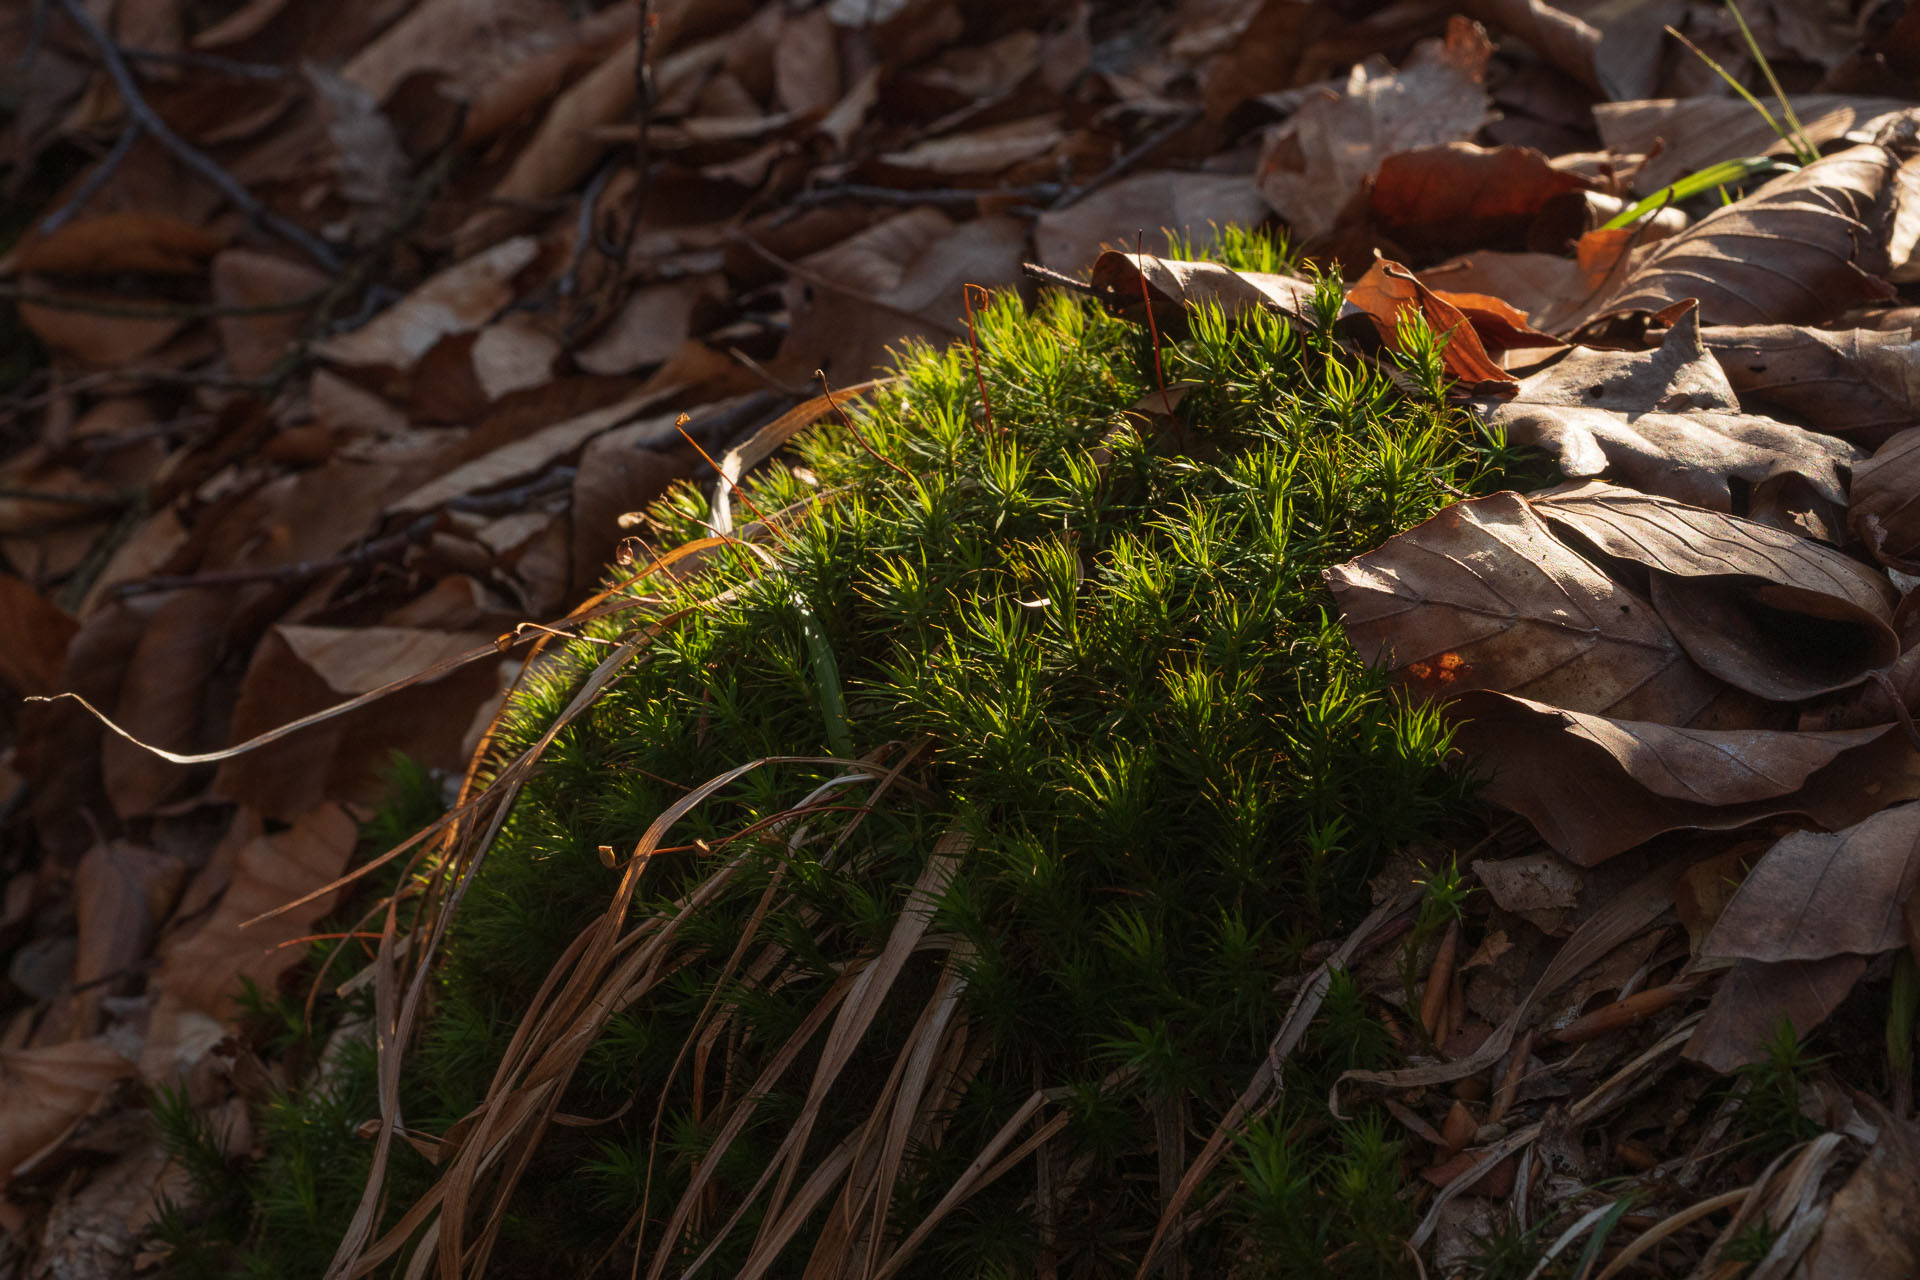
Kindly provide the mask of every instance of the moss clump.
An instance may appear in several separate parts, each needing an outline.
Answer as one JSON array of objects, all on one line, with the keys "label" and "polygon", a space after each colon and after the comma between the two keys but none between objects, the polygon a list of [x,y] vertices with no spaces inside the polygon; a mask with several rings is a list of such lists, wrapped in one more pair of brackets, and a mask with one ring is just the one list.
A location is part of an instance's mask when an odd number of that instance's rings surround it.
[{"label": "moss clump", "polygon": [[[1373,873],[1394,850],[1441,843],[1478,815],[1459,778],[1441,768],[1448,736],[1432,713],[1402,703],[1359,664],[1331,619],[1318,574],[1490,482],[1495,454],[1464,416],[1430,398],[1408,399],[1323,333],[1299,335],[1276,318],[1201,314],[1161,341],[1165,382],[1189,385],[1176,425],[1128,410],[1160,399],[1148,334],[1071,295],[997,300],[977,320],[989,429],[968,347],[913,350],[847,426],[825,422],[745,486],[751,510],[795,512],[760,555],[716,554],[695,575],[646,579],[644,617],[688,608],[545,752],[453,920],[431,1007],[402,1075],[408,1129],[439,1134],[481,1103],[500,1055],[559,955],[605,908],[620,876],[596,851],[627,848],[689,787],[767,757],[678,821],[640,879],[630,922],[674,914],[683,895],[731,864],[724,887],[679,919],[670,974],[611,1017],[568,1085],[560,1111],[605,1122],[548,1129],[500,1224],[491,1275],[626,1274],[635,1246],[714,1276],[740,1275],[763,1228],[768,1186],[751,1193],[802,1114],[813,1116],[788,1199],[891,1094],[916,1042],[935,1049],[927,1101],[895,1173],[878,1256],[887,1257],[1033,1096],[1059,1124],[1043,1150],[1045,1197],[1031,1155],[938,1219],[898,1275],[1131,1274],[1159,1214],[1163,1193],[1262,1060],[1307,943],[1351,924]],[[1249,1129],[1198,1199],[1216,1209],[1182,1247],[1202,1274],[1391,1275],[1405,1267],[1400,1151],[1379,1123],[1339,1124],[1305,1100]],[[246,1237],[259,1272],[318,1275],[326,1257],[287,1258],[275,1241],[336,1238],[351,1214],[372,1144],[349,1137],[370,1110],[370,1062],[358,1061],[277,1114]],[[932,919],[831,1089],[808,1101],[831,1019],[815,1016],[893,937],[920,881]],[[635,615],[606,619],[529,681],[507,718],[502,760],[532,744]],[[1339,1068],[1383,1064],[1392,1043],[1345,983],[1290,1071],[1309,1101]],[[768,1274],[800,1275],[845,1181],[825,1175],[830,1193],[798,1223]],[[708,535],[708,503],[685,487],[653,511],[660,546]],[[662,1239],[695,1169],[743,1105],[696,1213]],[[389,1223],[437,1173],[403,1148],[389,1173]],[[893,785],[834,786],[848,752],[903,769]],[[952,856],[949,874],[926,878],[936,846]],[[789,1041],[801,1047],[786,1070],[766,1070]]]}]

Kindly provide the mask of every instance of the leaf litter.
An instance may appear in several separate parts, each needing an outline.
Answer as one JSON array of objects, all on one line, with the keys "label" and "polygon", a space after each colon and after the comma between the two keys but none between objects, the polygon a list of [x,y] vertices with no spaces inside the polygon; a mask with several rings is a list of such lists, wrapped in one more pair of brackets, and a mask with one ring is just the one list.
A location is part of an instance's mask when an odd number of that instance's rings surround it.
[{"label": "leaf litter", "polygon": [[[151,1148],[90,1135],[134,1075],[153,1088],[192,1078],[209,1113],[238,1097],[241,1062],[218,1050],[242,974],[269,989],[298,966],[292,942],[326,913],[391,750],[447,771],[476,758],[545,633],[501,634],[591,595],[633,512],[712,456],[751,466],[755,429],[824,414],[812,378],[861,384],[905,338],[966,339],[962,285],[1019,288],[1030,257],[1164,331],[1193,309],[1267,310],[1310,332],[1322,292],[1310,277],[1172,260],[1169,236],[1276,218],[1323,272],[1345,268],[1340,341],[1398,379],[1411,317],[1442,336],[1442,371],[1494,435],[1549,457],[1573,487],[1468,500],[1328,576],[1355,649],[1450,715],[1488,790],[1537,832],[1532,897],[1483,873],[1494,907],[1467,930],[1510,940],[1475,971],[1530,991],[1471,1048],[1345,1086],[1388,1091],[1434,1159],[1418,1245],[1502,1179],[1519,1214],[1567,1214],[1561,1249],[1612,1216],[1593,1191],[1540,1177],[1554,1115],[1595,1125],[1673,1089],[1678,1055],[1726,1071],[1758,1062],[1781,1014],[1804,1036],[1913,945],[1915,629],[1896,612],[1916,563],[1914,339],[1895,311],[1913,278],[1910,99],[1868,68],[1914,59],[1913,32],[1749,13],[1769,57],[1815,67],[1820,89],[1793,99],[1820,160],[1710,207],[1670,208],[1629,232],[1594,217],[1729,155],[1791,152],[1761,118],[1659,42],[1666,21],[1731,63],[1746,55],[1718,5],[1476,4],[1357,19],[1333,5],[1186,5],[1114,62],[1101,15],[1058,7],[984,28],[947,4],[737,6],[731,22],[692,4],[319,6],[245,5],[218,23],[171,3],[118,13],[111,34],[57,2],[42,36],[9,25],[0,50],[26,68],[28,108],[8,123],[11,183],[32,218],[0,269],[41,363],[7,376],[0,504],[0,678],[19,696],[71,689],[195,774],[49,705],[15,705],[1,737],[8,945],[75,939],[44,996],[19,963],[5,1027],[7,1228],[48,1251],[56,1225],[120,1215],[155,1184]],[[1766,1274],[1904,1275],[1859,1259],[1913,1181],[1912,1116],[1896,1111],[1747,1171],[1721,1230],[1686,1209],[1612,1257],[1615,1275],[1655,1238],[1683,1244],[1705,1274],[1747,1224],[1775,1233]],[[457,1257],[478,1183],[507,1143],[524,1169],[604,988],[631,1000],[665,977],[663,942],[617,957],[612,911],[472,1131],[442,1142],[455,1170],[432,1229]],[[832,1221],[872,1274],[891,1274],[923,1240],[886,1217],[903,1149],[937,1127],[973,1035],[937,988],[889,1109],[818,1168],[849,1171]],[[399,1131],[394,1076],[445,915],[417,936],[390,909],[373,933],[383,1152]],[[1536,1042],[1544,1002],[1639,934],[1653,949],[1601,993],[1620,1028],[1559,1059]],[[884,999],[902,954],[930,941],[912,910],[821,1016],[840,1056]],[[1165,1258],[1185,1206],[1278,1081],[1257,1077],[1170,1186],[1140,1268]],[[1043,1088],[941,1202],[1046,1151],[1066,1114]],[[754,1270],[836,1184],[800,1176],[801,1138],[775,1174]],[[1305,977],[1270,1062],[1292,1053],[1335,972],[1333,957]],[[97,1195],[56,1190],[43,1169],[63,1142],[95,1154]],[[498,818],[537,751],[460,797],[462,816]],[[1423,1004],[1439,1029],[1458,970],[1433,957]],[[1399,897],[1331,954],[1342,966],[1413,901]],[[1530,115],[1521,85],[1550,82],[1578,111]],[[1494,1109],[1422,1090],[1475,1079],[1494,1090]],[[1656,865],[1629,890],[1593,877],[1639,859]],[[453,862],[430,893],[449,908],[471,870]],[[1538,924],[1590,913],[1558,950]],[[57,147],[86,158],[76,175],[35,164]]]}]

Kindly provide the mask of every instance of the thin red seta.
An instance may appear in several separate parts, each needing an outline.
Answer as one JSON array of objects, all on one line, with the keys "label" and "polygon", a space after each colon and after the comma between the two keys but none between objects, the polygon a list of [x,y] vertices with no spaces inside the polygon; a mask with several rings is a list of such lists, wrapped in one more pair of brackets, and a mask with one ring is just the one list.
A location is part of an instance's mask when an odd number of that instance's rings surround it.
[{"label": "thin red seta", "polygon": [[1156,382],[1162,398],[1165,412],[1174,425],[1181,447],[1186,447],[1184,426],[1175,415],[1164,379],[1161,352],[1161,342],[1144,267],[1143,234],[1137,229],[1136,236],[1136,267],[1152,343],[1152,350]]},{"label": "thin red seta", "polygon": [[978,289],[984,299],[990,300],[990,294],[984,286],[969,283],[963,285],[963,290],[972,363],[978,389],[982,401],[986,433],[995,434],[992,410],[981,366],[979,345],[975,325],[973,302],[973,290]]},{"label": "thin red seta", "polygon": [[842,423],[865,452],[910,481],[914,478],[911,472],[901,465],[877,451],[854,422],[841,403],[835,397],[829,385],[824,370],[816,368],[815,374],[829,403],[837,412]]},{"label": "thin red seta", "polygon": [[716,472],[727,485],[732,495],[746,505],[758,520],[785,546],[789,546],[785,535],[757,506],[739,485],[729,480],[717,462],[710,455],[685,429],[685,423],[690,420],[690,414],[681,413],[674,424],[676,430]]}]

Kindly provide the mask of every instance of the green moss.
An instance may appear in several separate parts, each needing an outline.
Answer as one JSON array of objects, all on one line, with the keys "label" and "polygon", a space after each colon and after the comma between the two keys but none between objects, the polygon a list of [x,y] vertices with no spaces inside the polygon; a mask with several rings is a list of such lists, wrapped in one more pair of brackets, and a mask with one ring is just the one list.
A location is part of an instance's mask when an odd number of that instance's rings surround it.
[{"label": "green moss", "polygon": [[[826,422],[752,477],[741,518],[813,500],[770,547],[778,567],[723,554],[689,579],[650,578],[647,617],[693,606],[546,751],[452,923],[430,1011],[403,1073],[408,1127],[436,1133],[479,1104],[501,1052],[559,953],[603,911],[618,878],[595,851],[627,848],[683,790],[754,759],[922,751],[871,812],[867,788],[833,791],[802,826],[729,842],[845,773],[829,763],[776,763],[750,771],[679,821],[641,880],[633,918],[662,912],[733,853],[747,856],[728,888],[681,922],[673,977],[612,1019],[572,1080],[561,1110],[609,1122],[550,1131],[516,1194],[492,1262],[493,1274],[580,1276],[608,1250],[624,1275],[642,1195],[650,1250],[730,1103],[817,1006],[841,969],[883,945],[944,831],[972,837],[916,952],[821,1110],[802,1175],[867,1116],[950,959],[979,1055],[940,1140],[909,1149],[888,1219],[896,1230],[918,1220],[1037,1087],[1068,1112],[1054,1167],[1070,1184],[1050,1227],[1035,1208],[1031,1167],[994,1182],[939,1223],[903,1275],[1030,1275],[1043,1251],[1068,1275],[1130,1274],[1160,1209],[1158,1134],[1172,1114],[1195,1151],[1259,1063],[1286,1007],[1273,984],[1299,971],[1303,945],[1349,926],[1366,901],[1365,882],[1394,851],[1442,845],[1479,818],[1436,716],[1403,703],[1357,661],[1334,622],[1319,574],[1470,491],[1495,487],[1496,452],[1463,415],[1432,398],[1408,399],[1321,333],[1300,336],[1273,317],[1198,315],[1160,351],[1166,382],[1193,382],[1175,426],[1128,410],[1156,388],[1150,338],[1080,298],[1050,294],[1030,309],[1003,297],[977,316],[990,434],[967,348],[905,351],[899,378],[854,412],[861,436]],[[1229,1187],[1223,1210],[1187,1247],[1201,1274],[1390,1275],[1406,1264],[1400,1150],[1372,1120],[1338,1124],[1304,1100],[1285,1122],[1256,1127],[1196,1204]],[[316,1275],[351,1212],[372,1144],[349,1136],[373,1111],[369,1059],[269,1116],[270,1177],[254,1178],[256,1270]],[[726,1151],[715,1206],[683,1236],[684,1261],[706,1248],[802,1110],[818,1037]],[[1295,1098],[1312,1099],[1340,1068],[1390,1058],[1390,1042],[1349,982],[1337,986],[1297,1066]],[[529,679],[509,716],[501,760],[531,745],[634,616],[610,618]],[[707,535],[707,501],[685,486],[653,511],[660,546]],[[733,1275],[761,1224],[751,1206],[702,1274]],[[728,1027],[698,1085],[683,1047],[714,1012]],[[419,1161],[394,1170],[389,1222],[430,1174]],[[799,1274],[825,1210],[801,1227],[777,1273]],[[749,928],[766,970],[726,967]],[[313,1247],[304,1267],[283,1263],[282,1237]],[[1242,236],[1234,255],[1258,267],[1263,241]]]}]

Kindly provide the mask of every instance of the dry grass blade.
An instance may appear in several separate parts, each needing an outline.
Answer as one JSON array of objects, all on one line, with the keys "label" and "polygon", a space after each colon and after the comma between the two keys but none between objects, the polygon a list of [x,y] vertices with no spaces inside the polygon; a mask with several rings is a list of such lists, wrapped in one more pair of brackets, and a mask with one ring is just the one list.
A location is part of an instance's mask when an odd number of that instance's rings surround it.
[{"label": "dry grass blade", "polygon": [[733,530],[732,496],[745,472],[771,456],[800,433],[846,402],[894,380],[883,378],[870,380],[811,398],[782,415],[727,452],[719,461],[720,483],[714,498],[712,524],[718,534],[728,534]]},{"label": "dry grass blade", "polygon": [[1226,1113],[1163,1207],[1153,1235],[1135,1274],[1136,1280],[1143,1280],[1158,1260],[1160,1247],[1203,1179],[1217,1166],[1234,1134],[1243,1123],[1270,1108],[1274,1091],[1280,1086],[1282,1066],[1299,1045],[1320,1008],[1336,970],[1343,968],[1381,929],[1413,907],[1422,890],[1410,884],[1375,908],[1308,978],[1294,998],[1260,1068]]}]

